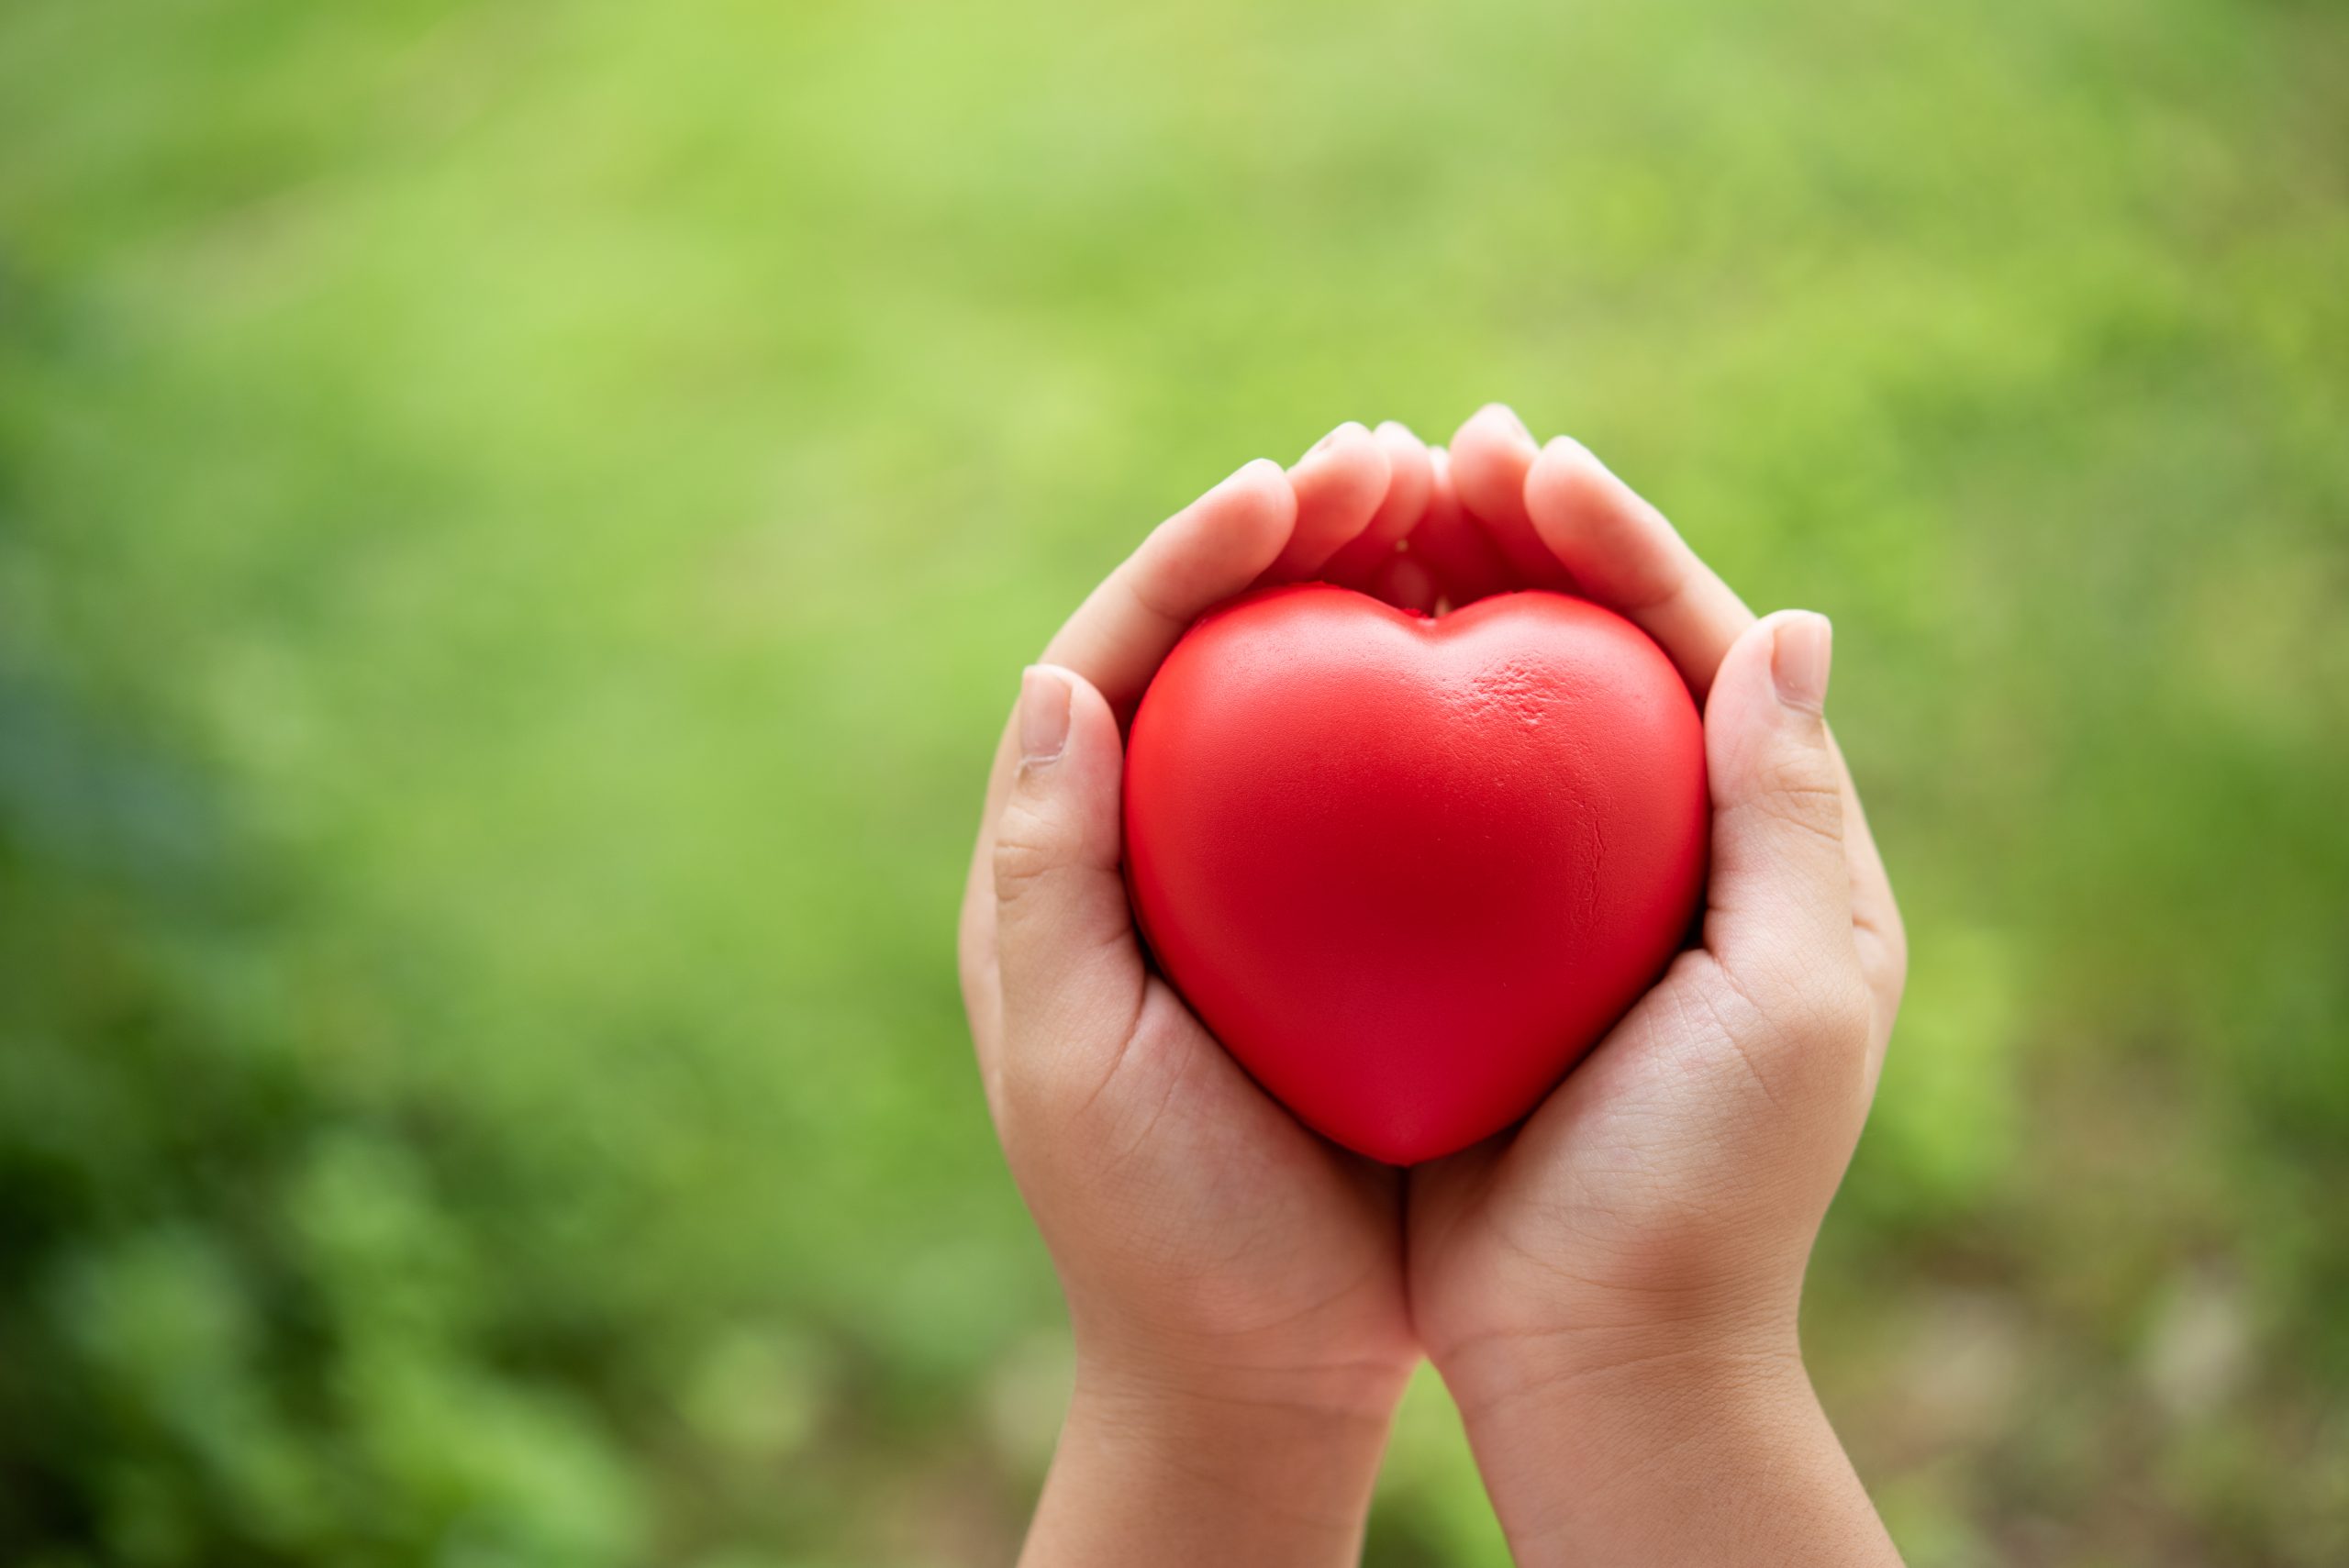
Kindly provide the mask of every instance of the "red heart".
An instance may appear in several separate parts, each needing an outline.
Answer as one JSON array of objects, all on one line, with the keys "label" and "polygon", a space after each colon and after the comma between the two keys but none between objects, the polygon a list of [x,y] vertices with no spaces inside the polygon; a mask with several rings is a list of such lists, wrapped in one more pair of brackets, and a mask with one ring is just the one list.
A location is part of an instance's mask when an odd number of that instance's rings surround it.
[{"label": "red heart", "polygon": [[1459,1150],[1524,1116],[1655,978],[1678,948],[1704,879],[1709,816],[1701,718],[1663,651],[1621,617],[1585,601],[1542,591],[1500,595],[1431,621],[1345,589],[1312,583],[1254,594],[1207,615],[1184,636],[1147,690],[1131,726],[1123,795],[1128,879],[1141,928],[1163,972],[1242,1066],[1308,1124],[1343,1145],[1388,1162],[1411,1163]]}]

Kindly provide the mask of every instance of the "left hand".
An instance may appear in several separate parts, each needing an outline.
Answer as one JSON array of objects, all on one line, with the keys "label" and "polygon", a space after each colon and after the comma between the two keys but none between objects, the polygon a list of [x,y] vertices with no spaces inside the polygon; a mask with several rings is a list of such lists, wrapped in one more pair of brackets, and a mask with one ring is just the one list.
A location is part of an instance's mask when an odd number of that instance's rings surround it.
[{"label": "left hand", "polygon": [[1068,1300],[1077,1355],[1077,1390],[1028,1549],[1028,1562],[1344,1562],[1356,1553],[1376,1460],[1396,1400],[1419,1352],[1405,1312],[1398,1175],[1317,1138],[1263,1094],[1142,959],[1119,873],[1120,727],[1172,645],[1201,611],[1258,583],[1307,578],[1366,532],[1375,560],[1419,516],[1430,479],[1426,449],[1398,425],[1373,433],[1349,423],[1286,473],[1267,461],[1250,464],[1156,529],[1082,605],[1028,673],[989,783],[961,918],[962,983],[988,1102],[1010,1167],[1051,1251]]}]

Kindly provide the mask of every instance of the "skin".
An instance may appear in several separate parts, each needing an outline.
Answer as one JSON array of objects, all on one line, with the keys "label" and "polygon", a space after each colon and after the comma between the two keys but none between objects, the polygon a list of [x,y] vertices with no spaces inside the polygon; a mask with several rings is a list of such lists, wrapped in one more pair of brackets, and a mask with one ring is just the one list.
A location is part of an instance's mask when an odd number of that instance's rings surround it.
[{"label": "skin", "polygon": [[[1831,645],[1824,617],[1789,611],[1758,621],[1649,506],[1571,440],[1541,447],[1497,405],[1432,451],[1399,426],[1341,426],[1291,469],[1252,462],[1163,525],[1078,609],[1028,673],[995,762],[962,916],[961,973],[987,1098],[1011,1168],[1060,1271],[1077,1350],[1077,1385],[1022,1562],[1352,1562],[1400,1387],[1424,1354],[1453,1389],[1511,1548],[1523,1562],[1892,1563],[1898,1560],[1809,1386],[1795,1329],[1810,1243],[1858,1138],[1898,1002],[1906,960],[1897,907],[1822,711]],[[1249,585],[1319,574],[1421,609],[1522,585],[1569,588],[1623,611],[1658,639],[1704,703],[1716,824],[1702,938],[1519,1129],[1404,1173],[1358,1159],[1307,1131],[1246,1078],[1141,956],[1119,874],[1119,727],[1190,618]]]}]

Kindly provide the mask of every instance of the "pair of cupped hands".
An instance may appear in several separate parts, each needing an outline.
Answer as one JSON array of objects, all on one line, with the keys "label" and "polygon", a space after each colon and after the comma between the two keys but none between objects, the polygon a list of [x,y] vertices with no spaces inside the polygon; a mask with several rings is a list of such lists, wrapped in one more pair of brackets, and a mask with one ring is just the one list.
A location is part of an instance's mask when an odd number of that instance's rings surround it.
[{"label": "pair of cupped hands", "polygon": [[[1888,1562],[1893,1551],[1811,1392],[1796,1334],[1800,1285],[1814,1237],[1860,1134],[1904,984],[1902,925],[1848,773],[1823,718],[1831,640],[1823,617],[1794,610],[1758,618],[1653,508],[1571,439],[1538,445],[1513,412],[1493,405],[1435,449],[1398,424],[1341,426],[1291,467],[1252,461],[1160,526],[1085,600],[1027,673],[993,768],[960,924],[961,976],[989,1110],[1066,1291],[1076,1353],[1075,1393],[1028,1545],[1029,1562],[1323,1562],[1353,1557],[1393,1407],[1423,1355],[1450,1387],[1511,1547],[1525,1562]],[[1417,610],[1531,586],[1571,591],[1625,614],[1670,655],[1702,707],[1714,821],[1701,938],[1520,1127],[1455,1156],[1402,1171],[1358,1158],[1308,1130],[1254,1084],[1144,960],[1120,878],[1121,731],[1157,667],[1197,615],[1252,585],[1322,578]]]}]

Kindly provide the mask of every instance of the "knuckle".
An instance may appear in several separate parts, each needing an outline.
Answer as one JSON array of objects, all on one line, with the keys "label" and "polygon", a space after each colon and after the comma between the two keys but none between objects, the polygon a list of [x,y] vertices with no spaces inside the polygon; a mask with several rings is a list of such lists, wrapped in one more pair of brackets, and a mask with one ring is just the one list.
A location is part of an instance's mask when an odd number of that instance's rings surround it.
[{"label": "knuckle", "polygon": [[993,971],[995,960],[992,906],[982,899],[975,888],[968,890],[957,918],[957,973],[966,1006],[975,1006],[975,999],[984,995],[986,980]]},{"label": "knuckle", "polygon": [[1761,791],[1754,799],[1757,808],[1772,821],[1841,844],[1842,824],[1842,795],[1839,785],[1823,775],[1809,758],[1779,760],[1765,766]]},{"label": "knuckle", "polygon": [[1904,923],[1896,908],[1887,921],[1883,934],[1893,985],[1896,992],[1904,987],[1909,965],[1909,949]]},{"label": "knuckle", "polygon": [[1053,1113],[1061,1095],[1054,1074],[1048,1071],[1033,1051],[1007,1051],[1001,1073],[1006,1140],[1023,1133],[1031,1134],[1041,1129],[1049,1129],[1060,1119]]},{"label": "knuckle", "polygon": [[984,961],[965,950],[958,956],[957,975],[959,991],[966,1018],[975,1031],[985,1017],[986,999],[986,969]]},{"label": "knuckle", "polygon": [[1094,1089],[1066,1047],[1070,1043],[1054,1029],[1038,1032],[1030,1029],[1004,1054],[1002,1086],[1008,1127],[1040,1142],[1050,1142],[1066,1154],[1085,1140],[1074,1131],[1088,1112]]},{"label": "knuckle", "polygon": [[1864,1059],[1872,1026],[1874,1001],[1866,984],[1851,963],[1823,962],[1817,965],[1738,973],[1724,969],[1722,995],[1707,996],[1713,1026],[1736,1040],[1756,1076],[1777,1095],[1782,1094],[1793,1102],[1815,1102],[1822,1095],[1834,1099]]},{"label": "knuckle", "polygon": [[1016,798],[1007,805],[999,820],[991,855],[992,873],[997,901],[1005,905],[1018,905],[1071,859],[1074,848],[1072,826],[1057,814]]},{"label": "knuckle", "polygon": [[1896,1006],[1904,994],[1909,972],[1909,950],[1905,932],[1896,919],[1878,934],[1882,955],[1881,961],[1882,984],[1889,1001]]},{"label": "knuckle", "polygon": [[1792,996],[1780,1017],[1780,1027],[1801,1045],[1804,1055],[1837,1053],[1865,1045],[1871,1027],[1874,1002],[1860,975],[1839,969],[1834,973],[1812,975]]},{"label": "knuckle", "polygon": [[1099,1141],[1098,1125],[1105,1082],[1077,1065],[1080,1059],[1059,1048],[1062,1042],[1030,1038],[1006,1053],[1001,1082],[1007,1142],[1015,1138],[1054,1149],[1059,1158],[1085,1163]]}]

